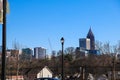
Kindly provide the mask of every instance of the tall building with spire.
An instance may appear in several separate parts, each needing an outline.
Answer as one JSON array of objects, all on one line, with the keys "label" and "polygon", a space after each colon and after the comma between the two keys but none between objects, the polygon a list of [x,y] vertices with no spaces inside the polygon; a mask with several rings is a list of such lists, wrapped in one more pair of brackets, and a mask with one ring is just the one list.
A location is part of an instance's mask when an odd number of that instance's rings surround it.
[{"label": "tall building with spire", "polygon": [[87,34],[86,38],[80,38],[79,41],[79,47],[76,48],[76,58],[83,58],[89,55],[97,55],[101,54],[100,51],[100,50],[95,49],[95,38],[91,28],[91,26]]},{"label": "tall building with spire", "polygon": [[90,39],[90,50],[95,50],[95,38],[93,33],[91,29],[91,26],[89,30],[89,31],[86,37],[86,38]]}]

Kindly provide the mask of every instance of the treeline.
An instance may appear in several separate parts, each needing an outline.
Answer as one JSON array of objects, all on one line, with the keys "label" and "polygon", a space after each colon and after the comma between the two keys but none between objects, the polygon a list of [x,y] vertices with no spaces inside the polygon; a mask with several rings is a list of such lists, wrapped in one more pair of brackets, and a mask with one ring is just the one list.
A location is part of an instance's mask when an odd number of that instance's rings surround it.
[{"label": "treeline", "polygon": [[[107,42],[108,43],[104,43],[104,44],[98,41],[96,43],[96,49],[100,50],[101,54],[97,55],[90,53],[89,52],[87,56],[79,56],[80,52],[76,51],[76,48],[72,47],[69,47],[64,50],[64,72],[66,76],[68,75],[72,75],[77,73],[81,73],[81,68],[85,68],[87,73],[98,74],[105,74],[109,71],[112,71],[113,67],[113,62],[115,62],[115,68],[119,70],[120,66],[119,59],[120,61],[119,56],[116,54],[119,54],[120,50],[120,43],[119,41],[117,45],[112,46]],[[31,58],[33,59],[26,58],[30,56],[18,56],[16,59],[13,59],[13,57],[7,58],[6,61],[6,74],[9,75],[26,75],[25,69],[26,71],[26,69],[43,68],[44,66],[48,66],[51,69],[55,77],[57,74],[57,76],[61,74],[62,60],[61,59],[61,50],[57,52],[53,51],[51,57],[51,58],[46,57],[45,59],[37,59]],[[117,55],[118,57],[116,57]],[[19,57],[19,60],[18,58]]]},{"label": "treeline", "polygon": [[[93,55],[91,54],[87,56],[80,58],[75,58],[75,51],[72,51],[71,49],[73,48],[69,47],[71,48],[66,51],[65,50],[64,57],[64,72],[66,76],[68,75],[72,75],[77,73],[81,73],[81,68],[86,68],[87,72],[87,73],[98,74],[107,74],[108,71],[112,71],[113,67],[113,60],[115,60],[116,70],[118,67],[118,70],[120,66],[119,61],[119,59],[114,59],[115,56],[109,54]],[[19,61],[8,61],[7,64],[7,74],[10,75],[10,74],[12,75],[16,75],[18,71],[19,76],[20,74],[22,75],[26,75],[25,69],[29,69],[42,68],[45,66],[47,66],[51,69],[54,74],[54,76],[58,75],[57,76],[61,74],[61,69],[62,65],[60,64],[62,64],[61,55],[61,51],[59,51],[57,56],[53,52],[53,54],[49,60],[49,58],[43,59],[37,59],[27,60],[19,59]],[[65,52],[70,52],[69,53],[67,53]],[[74,53],[71,53],[72,52]]]}]

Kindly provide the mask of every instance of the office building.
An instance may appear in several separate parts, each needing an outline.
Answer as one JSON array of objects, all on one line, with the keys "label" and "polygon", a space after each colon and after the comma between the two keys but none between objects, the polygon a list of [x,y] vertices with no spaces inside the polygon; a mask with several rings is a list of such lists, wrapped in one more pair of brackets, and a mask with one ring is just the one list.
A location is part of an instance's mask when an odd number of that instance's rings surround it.
[{"label": "office building", "polygon": [[33,54],[33,50],[30,48],[24,48],[23,50],[22,48],[22,53],[28,54],[31,55]]},{"label": "office building", "polygon": [[79,57],[77,58],[82,58],[87,56],[90,55],[99,55],[100,54],[100,50],[96,50],[95,47],[95,38],[93,33],[91,29],[92,28],[90,28],[87,34],[86,38],[80,38],[79,41],[79,47],[76,48],[76,54],[77,54],[76,58]]},{"label": "office building", "polygon": [[90,28],[86,38],[90,39],[90,50],[95,50],[95,40],[94,35],[91,29],[92,28]]},{"label": "office building", "polygon": [[35,47],[34,50],[34,57],[37,59],[45,59],[46,57],[46,49],[42,47]]},{"label": "office building", "polygon": [[88,38],[80,38],[79,41],[79,47],[82,49],[87,50],[85,49],[90,50],[90,39]]},{"label": "office building", "polygon": [[22,53],[27,60],[31,60],[32,59],[33,51],[31,48],[24,48],[23,50],[22,48]]}]

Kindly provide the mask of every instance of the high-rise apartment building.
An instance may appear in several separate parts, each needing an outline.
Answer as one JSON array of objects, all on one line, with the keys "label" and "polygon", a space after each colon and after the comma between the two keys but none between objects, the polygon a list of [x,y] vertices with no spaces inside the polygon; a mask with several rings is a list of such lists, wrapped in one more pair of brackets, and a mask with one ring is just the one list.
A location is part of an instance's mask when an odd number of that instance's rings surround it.
[{"label": "high-rise apartment building", "polygon": [[42,47],[35,47],[34,50],[34,57],[37,59],[45,59],[46,57],[46,49]]}]

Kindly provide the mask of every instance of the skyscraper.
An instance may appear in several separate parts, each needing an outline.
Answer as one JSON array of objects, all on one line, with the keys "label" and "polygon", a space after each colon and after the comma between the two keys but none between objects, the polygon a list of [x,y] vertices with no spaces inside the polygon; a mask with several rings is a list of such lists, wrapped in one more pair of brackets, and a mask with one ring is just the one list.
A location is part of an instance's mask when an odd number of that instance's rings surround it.
[{"label": "skyscraper", "polygon": [[34,57],[37,59],[45,59],[46,57],[46,49],[41,47],[35,47],[34,50]]},{"label": "skyscraper", "polygon": [[95,50],[95,40],[94,35],[90,27],[88,34],[87,33],[87,38],[91,39],[90,40],[90,50]]},{"label": "skyscraper", "polygon": [[33,50],[30,48],[23,48],[22,51],[22,53],[30,55],[33,55]]},{"label": "skyscraper", "polygon": [[90,39],[88,38],[80,38],[79,41],[79,47],[82,49],[87,50],[85,49],[90,50]]},{"label": "skyscraper", "polygon": [[26,60],[31,60],[32,59],[33,51],[31,48],[23,48],[22,50],[22,54]]}]

